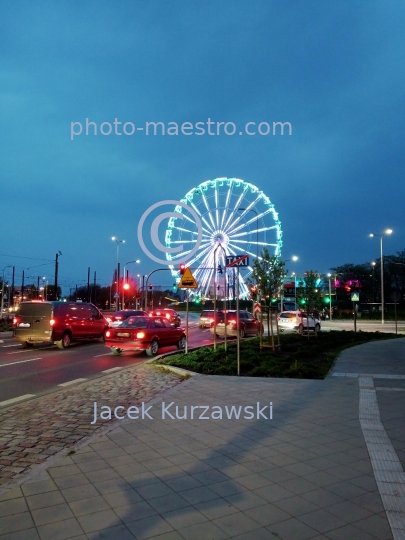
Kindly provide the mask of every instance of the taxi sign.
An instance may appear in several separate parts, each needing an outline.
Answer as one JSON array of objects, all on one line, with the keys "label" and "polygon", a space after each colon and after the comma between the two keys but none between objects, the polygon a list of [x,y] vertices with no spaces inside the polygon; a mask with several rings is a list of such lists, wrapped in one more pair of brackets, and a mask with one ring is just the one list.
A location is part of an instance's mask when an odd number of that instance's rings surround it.
[{"label": "taxi sign", "polygon": [[189,268],[186,268],[177,287],[180,289],[194,289],[198,288],[198,284]]},{"label": "taxi sign", "polygon": [[354,302],[359,302],[359,293],[357,292],[352,292],[351,295],[351,301]]}]

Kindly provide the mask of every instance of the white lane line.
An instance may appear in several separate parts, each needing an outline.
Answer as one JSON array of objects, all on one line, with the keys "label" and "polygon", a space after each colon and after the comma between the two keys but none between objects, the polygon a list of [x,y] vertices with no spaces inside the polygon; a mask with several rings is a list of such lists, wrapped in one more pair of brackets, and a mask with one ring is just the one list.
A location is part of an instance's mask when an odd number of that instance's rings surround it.
[{"label": "white lane line", "polygon": [[102,373],[109,374],[107,373],[115,372],[115,371],[123,369],[123,367],[115,367],[107,370],[103,370]]},{"label": "white lane line", "polygon": [[62,383],[56,386],[58,386],[63,387],[78,383],[88,380],[85,378],[80,378],[71,381],[65,382],[67,383]]},{"label": "white lane line", "polygon": [[380,379],[395,379],[400,380],[405,379],[405,375],[383,374],[378,374],[356,373],[351,373],[335,372],[331,375],[337,377],[350,377],[354,378],[361,377],[370,377]]},{"label": "white lane line", "polygon": [[376,390],[383,391],[399,391],[404,392],[405,390],[405,388],[389,387],[375,387]]},{"label": "white lane line", "polygon": [[111,355],[111,351],[109,352],[98,355],[92,356],[95,357],[100,357],[108,355]]},{"label": "white lane line", "polygon": [[5,364],[0,364],[0,368],[12,365],[23,363],[34,361],[42,359],[43,358],[36,358],[32,359],[28,359],[21,361],[14,362]]},{"label": "white lane line", "polygon": [[19,344],[13,344],[11,345],[2,345],[2,349],[3,348],[15,347],[20,346]]},{"label": "white lane line", "polygon": [[[33,352],[29,349],[23,349],[18,351],[7,353],[9,355],[18,354],[22,353]],[[45,348],[38,348],[34,350],[51,350],[50,346]]]},{"label": "white lane line", "polygon": [[0,402],[0,406],[4,406],[19,402],[30,398],[35,397],[35,395],[29,394],[25,395],[23,395],[12,399]]},{"label": "white lane line", "polygon": [[359,420],[369,454],[376,482],[391,529],[394,540],[402,540],[405,536],[405,500],[403,496],[405,488],[405,474],[400,461],[381,421],[376,391],[372,376],[360,376],[359,381]]}]

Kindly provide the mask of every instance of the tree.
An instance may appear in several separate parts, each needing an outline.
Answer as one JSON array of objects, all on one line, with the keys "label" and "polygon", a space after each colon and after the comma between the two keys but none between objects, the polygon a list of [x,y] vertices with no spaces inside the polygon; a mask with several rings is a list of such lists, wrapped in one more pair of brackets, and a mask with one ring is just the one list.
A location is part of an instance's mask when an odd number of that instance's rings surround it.
[{"label": "tree", "polygon": [[322,303],[322,296],[320,288],[318,287],[320,275],[317,271],[310,270],[304,273],[304,278],[297,289],[297,297],[299,302],[305,310],[307,314],[307,334],[309,338],[309,321],[308,316],[311,311],[321,309]]},{"label": "tree", "polygon": [[[276,256],[272,256],[266,248],[262,248],[261,257],[255,259],[253,266],[251,277],[248,281],[248,284],[257,287],[257,295],[264,302],[264,306],[267,312],[268,340],[274,351],[275,347],[273,325],[271,313],[271,305],[272,299],[277,299],[284,277],[285,271],[284,269],[285,263]],[[279,342],[279,335],[278,324],[276,323],[277,336]]]}]

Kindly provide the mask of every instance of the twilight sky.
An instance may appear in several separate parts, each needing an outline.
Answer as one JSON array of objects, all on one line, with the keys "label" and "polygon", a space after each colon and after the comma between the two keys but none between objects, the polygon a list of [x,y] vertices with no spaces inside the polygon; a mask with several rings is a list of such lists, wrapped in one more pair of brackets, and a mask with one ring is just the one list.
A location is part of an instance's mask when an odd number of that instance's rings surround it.
[{"label": "twilight sky", "polygon": [[[17,286],[24,268],[26,276],[47,276],[52,283],[55,253],[61,250],[59,280],[64,289],[87,282],[87,268],[97,272],[97,281],[105,286],[110,281],[116,261],[116,246],[110,236],[127,240],[120,248],[120,264],[139,258],[142,264],[127,267],[133,272],[146,274],[158,266],[143,253],[136,238],[139,219],[149,206],[166,199],[178,200],[204,180],[220,177],[239,178],[260,188],[274,204],[283,228],[283,260],[298,254],[299,262],[287,267],[299,273],[310,269],[326,272],[336,264],[369,262],[379,256],[379,241],[366,236],[389,227],[395,232],[383,241],[386,255],[405,249],[405,156],[404,145],[405,121],[405,5],[401,0],[349,1],[202,0],[64,1],[59,2],[2,0],[0,4],[0,163],[3,231],[0,252],[0,272],[7,265],[15,265]],[[141,127],[147,122],[205,123],[205,135],[147,135],[143,129],[132,135],[115,135],[113,120]],[[256,132],[260,122],[291,122],[293,135],[261,135]],[[236,134],[208,135],[206,121],[235,123]],[[71,121],[83,124],[83,134],[71,137]],[[85,134],[86,118],[97,124],[98,132]],[[102,122],[113,124],[110,136],[99,133]],[[244,125],[255,121],[256,135],[246,135]],[[166,271],[159,278],[162,285],[173,283]]]}]

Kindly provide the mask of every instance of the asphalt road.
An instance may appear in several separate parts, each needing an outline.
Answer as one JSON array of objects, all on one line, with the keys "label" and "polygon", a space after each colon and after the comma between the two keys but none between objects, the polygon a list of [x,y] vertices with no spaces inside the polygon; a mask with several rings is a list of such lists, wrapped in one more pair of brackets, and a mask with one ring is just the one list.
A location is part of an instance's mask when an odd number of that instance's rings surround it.
[{"label": "asphalt road", "polygon": [[[29,349],[23,349],[19,343],[12,338],[10,332],[0,336],[0,408],[6,401],[25,396],[38,396],[46,394],[75,383],[78,379],[87,380],[103,376],[111,370],[144,362],[149,358],[143,353],[136,353],[126,352],[119,357],[113,356],[108,348],[103,344],[98,342],[76,343],[64,351],[52,345],[36,345]],[[197,325],[198,321],[198,314],[191,313],[189,319],[189,348],[205,345],[213,342],[209,329],[199,329]],[[395,332],[395,324],[390,322],[385,324],[358,321],[357,330]],[[331,329],[348,330],[353,330],[353,321],[322,321],[322,330],[327,331]],[[176,347],[166,347],[159,350],[159,354],[177,350]],[[402,322],[398,324],[398,331],[405,332],[405,324]],[[182,314],[182,325],[186,316]]]},{"label": "asphalt road", "polygon": [[[11,331],[0,336],[0,408],[3,402],[26,395],[35,396],[43,395],[73,384],[78,379],[90,379],[104,376],[109,370],[145,362],[149,357],[144,353],[125,352],[120,357],[114,356],[104,344],[97,342],[91,342],[73,343],[68,349],[62,350],[53,345],[35,345],[29,349],[22,348],[20,344],[11,337]],[[200,330],[190,317],[189,336],[189,344],[190,348],[212,343],[211,335],[208,329]],[[163,353],[177,350],[176,346],[160,348],[159,353]]]}]

